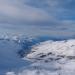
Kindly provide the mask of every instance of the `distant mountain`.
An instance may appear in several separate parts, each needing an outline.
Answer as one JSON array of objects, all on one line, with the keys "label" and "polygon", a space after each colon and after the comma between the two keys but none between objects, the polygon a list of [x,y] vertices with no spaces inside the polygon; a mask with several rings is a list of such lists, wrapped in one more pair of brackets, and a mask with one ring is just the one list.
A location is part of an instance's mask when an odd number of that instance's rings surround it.
[{"label": "distant mountain", "polygon": [[31,64],[27,67],[23,68],[22,70],[17,73],[18,72],[7,72],[7,74],[5,75],[75,75],[75,39],[66,40],[58,41],[49,40],[40,42],[35,42],[31,39],[32,40],[26,40],[25,38],[23,45],[24,46],[27,46],[27,48],[25,47],[25,49],[30,49],[29,50],[29,52],[25,54],[25,51],[22,58],[23,60],[27,60],[31,62]]},{"label": "distant mountain", "polygon": [[[60,39],[59,40],[54,38],[53,39],[50,37],[43,36],[41,37],[32,37],[18,36],[14,36],[10,37],[8,36],[4,36],[0,38],[0,62],[1,60],[0,66],[1,66],[0,70],[3,70],[1,71],[0,72],[0,74],[2,74],[1,72],[4,71],[6,72],[6,70],[9,71],[11,71],[7,69],[11,69],[12,69],[12,72],[7,72],[6,75],[32,75],[30,74],[35,75],[74,75],[75,73],[75,39],[64,40]],[[20,70],[18,72],[13,70],[12,67],[13,68],[17,68],[15,69]]]}]

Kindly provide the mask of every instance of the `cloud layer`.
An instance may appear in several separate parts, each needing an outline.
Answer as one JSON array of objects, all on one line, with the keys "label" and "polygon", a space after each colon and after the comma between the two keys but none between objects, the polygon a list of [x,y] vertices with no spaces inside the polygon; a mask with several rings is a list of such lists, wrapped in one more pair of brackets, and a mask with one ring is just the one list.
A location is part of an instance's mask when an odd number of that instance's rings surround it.
[{"label": "cloud layer", "polygon": [[[39,32],[41,36],[41,34],[42,34],[46,35],[44,34],[56,36],[56,35],[60,36],[58,35],[62,36],[62,35],[67,37],[74,36],[75,34],[75,29],[74,31],[75,24],[74,19],[75,21],[75,11],[74,9],[75,5],[75,1],[71,0],[65,0],[67,1],[63,0],[64,1],[60,0],[34,0],[30,1],[32,0],[12,0],[14,1],[8,0],[0,0],[0,33],[6,32],[11,33],[22,33],[20,32],[27,34],[27,32],[29,36],[29,34],[33,34],[33,31],[34,32],[35,32],[34,34],[36,34],[38,35]],[[31,33],[31,30],[33,30],[32,31]],[[29,30],[30,30],[29,32],[28,30]]]}]

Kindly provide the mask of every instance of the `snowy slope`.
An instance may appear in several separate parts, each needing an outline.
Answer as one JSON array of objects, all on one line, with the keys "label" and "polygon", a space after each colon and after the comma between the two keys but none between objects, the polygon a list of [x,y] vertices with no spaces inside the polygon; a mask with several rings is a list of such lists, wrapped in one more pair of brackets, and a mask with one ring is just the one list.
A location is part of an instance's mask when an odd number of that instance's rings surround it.
[{"label": "snowy slope", "polygon": [[42,60],[46,60],[47,62],[47,58],[49,60],[50,59],[51,61],[53,57],[55,60],[58,60],[62,58],[73,59],[75,59],[75,40],[71,39],[73,40],[69,40],[65,41],[67,40],[61,41],[51,41],[41,42],[40,44],[36,45],[33,46],[30,53],[26,56],[28,59],[32,61],[33,60],[39,60],[37,61]]},{"label": "snowy slope", "polygon": [[23,57],[23,60],[27,60],[33,63],[28,67],[23,69],[17,73],[18,72],[7,72],[6,75],[75,75],[75,40],[73,39],[70,40],[56,41],[49,40],[51,41],[46,41],[38,43],[35,45],[31,46],[31,49],[29,53],[26,53],[28,54],[24,56],[26,57]]}]

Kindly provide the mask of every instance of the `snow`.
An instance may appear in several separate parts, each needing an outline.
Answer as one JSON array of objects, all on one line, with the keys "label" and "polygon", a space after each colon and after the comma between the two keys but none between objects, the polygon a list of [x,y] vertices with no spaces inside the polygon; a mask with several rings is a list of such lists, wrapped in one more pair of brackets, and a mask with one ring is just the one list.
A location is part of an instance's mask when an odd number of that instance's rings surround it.
[{"label": "snow", "polygon": [[69,40],[65,41],[67,40],[61,41],[51,41],[41,42],[40,44],[33,46],[31,51],[27,56],[27,57],[30,61],[31,58],[31,60],[37,58],[38,58],[42,55],[46,55],[46,59],[48,55],[48,58],[51,54],[49,55],[47,54],[51,53],[55,55],[56,57],[58,55],[67,57],[70,56],[75,56],[75,40],[71,39],[73,40]]},{"label": "snow", "polygon": [[23,59],[23,60],[27,60],[33,63],[29,66],[30,67],[25,68],[20,71],[16,72],[7,72],[6,75],[75,75],[75,39],[69,39],[71,40],[56,41],[48,40],[50,41],[40,42],[39,44],[33,45],[31,50]]}]

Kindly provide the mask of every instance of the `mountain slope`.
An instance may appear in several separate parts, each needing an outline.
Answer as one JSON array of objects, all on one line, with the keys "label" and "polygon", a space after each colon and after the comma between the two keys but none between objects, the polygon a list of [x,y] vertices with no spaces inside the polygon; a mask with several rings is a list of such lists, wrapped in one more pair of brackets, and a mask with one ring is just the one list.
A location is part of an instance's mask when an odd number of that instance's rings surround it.
[{"label": "mountain slope", "polygon": [[[34,63],[30,66],[34,67],[34,72],[35,70],[35,69],[40,70],[40,74],[41,75],[41,73],[43,73],[42,70],[45,70],[46,72],[49,71],[46,75],[67,75],[65,74],[70,75],[74,75],[75,74],[74,69],[75,71],[75,40],[73,39],[69,40],[57,41],[51,41],[53,40],[42,42],[39,44],[33,46],[30,53],[28,54],[27,55],[24,59],[26,59],[33,62]],[[39,74],[36,73],[35,75],[39,75]],[[45,74],[42,74],[43,75]]]},{"label": "mountain slope", "polygon": [[[32,38],[16,37],[12,37],[12,40],[11,38],[1,39],[0,42],[0,49],[3,49],[1,50],[0,51],[1,55],[0,53],[1,58],[0,59],[2,64],[3,69],[6,69],[4,68],[5,67],[9,69],[13,69],[11,70],[7,70],[4,72],[8,71],[10,71],[5,74],[8,75],[74,75],[75,73],[75,39],[66,40],[58,41],[49,40],[49,38],[41,40],[43,38],[39,39],[41,38]],[[15,71],[14,66],[16,66],[17,71]],[[32,62],[29,64],[27,63]],[[19,58],[20,55],[21,58]],[[1,69],[2,71],[2,68],[0,68]],[[18,54],[19,56],[17,56]],[[3,64],[4,66],[3,68]]]},{"label": "mountain slope", "polygon": [[27,60],[31,62],[32,62],[28,67],[24,68],[20,71],[18,73],[16,72],[7,72],[6,75],[75,75],[75,40],[73,39],[70,40],[56,41],[49,40],[51,41],[46,41],[38,43],[35,44],[31,46],[31,48],[30,52],[28,52],[23,58],[22,56],[23,60]]}]

